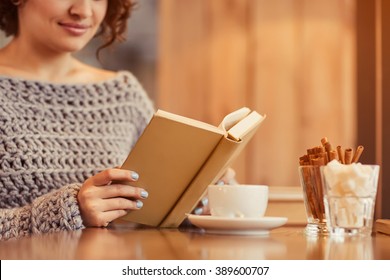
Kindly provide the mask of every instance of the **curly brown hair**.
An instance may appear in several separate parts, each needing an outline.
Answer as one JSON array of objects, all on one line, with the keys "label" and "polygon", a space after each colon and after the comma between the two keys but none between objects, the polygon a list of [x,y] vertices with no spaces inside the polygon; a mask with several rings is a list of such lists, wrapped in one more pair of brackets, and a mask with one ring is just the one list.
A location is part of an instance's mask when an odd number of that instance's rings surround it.
[{"label": "curly brown hair", "polygon": [[[127,27],[127,20],[130,16],[132,10],[135,5],[135,0],[109,0],[106,15],[96,36],[101,36],[105,42],[97,49],[97,55],[102,49],[111,45],[117,41],[123,41],[125,38],[125,34]],[[8,36],[15,36],[18,32],[18,16],[17,7],[12,0],[0,0],[0,29]],[[22,4],[29,0],[19,0]]]}]

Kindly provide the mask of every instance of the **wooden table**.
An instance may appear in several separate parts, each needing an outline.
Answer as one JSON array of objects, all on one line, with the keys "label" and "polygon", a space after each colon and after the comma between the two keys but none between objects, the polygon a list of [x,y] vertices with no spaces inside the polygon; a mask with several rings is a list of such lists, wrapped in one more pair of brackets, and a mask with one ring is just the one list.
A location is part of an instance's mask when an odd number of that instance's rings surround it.
[{"label": "wooden table", "polygon": [[242,236],[216,235],[206,234],[201,230],[191,227],[176,229],[135,228],[127,225],[114,225],[109,228],[89,228],[74,232],[62,232],[21,238],[16,240],[0,241],[0,259],[89,259],[93,260],[104,259],[181,260],[187,260],[198,259],[202,260],[217,259],[225,260],[234,259],[246,260],[251,259],[285,260],[290,259],[300,260],[313,259],[334,259],[338,260],[349,259],[390,259],[390,236],[374,232],[371,237],[361,238],[306,237],[302,227],[283,227],[272,230],[269,236]]}]

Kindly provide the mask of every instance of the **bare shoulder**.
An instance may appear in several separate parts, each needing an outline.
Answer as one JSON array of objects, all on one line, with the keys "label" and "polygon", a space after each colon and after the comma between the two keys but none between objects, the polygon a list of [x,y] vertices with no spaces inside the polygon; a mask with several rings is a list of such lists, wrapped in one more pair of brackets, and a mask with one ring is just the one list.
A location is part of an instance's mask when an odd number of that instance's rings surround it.
[{"label": "bare shoulder", "polygon": [[[29,65],[28,63],[22,64],[24,65],[13,64],[8,60],[0,50],[0,76],[6,76],[29,80],[36,80],[45,82],[62,83],[68,84],[91,83],[101,82],[115,78],[119,74],[116,72],[103,69],[86,64],[83,63],[75,59],[71,60],[71,63],[65,63],[57,65],[52,65],[49,63],[42,63],[38,66],[33,64]],[[62,70],[60,71],[53,71],[54,68]]]}]

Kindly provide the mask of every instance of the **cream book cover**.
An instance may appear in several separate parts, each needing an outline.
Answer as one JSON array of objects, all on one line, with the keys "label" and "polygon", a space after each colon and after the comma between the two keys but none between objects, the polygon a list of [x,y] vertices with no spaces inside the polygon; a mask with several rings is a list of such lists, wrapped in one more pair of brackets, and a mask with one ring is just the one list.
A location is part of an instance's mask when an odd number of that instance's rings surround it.
[{"label": "cream book cover", "polygon": [[135,171],[140,175],[139,180],[131,184],[148,190],[149,196],[145,201],[142,209],[129,212],[122,220],[153,226],[168,227],[178,227],[186,217],[186,213],[190,213],[200,200],[208,185],[215,182],[231,164],[245,146],[265,117],[245,107],[228,114],[218,127],[196,120],[188,118],[161,110],[157,111],[123,164],[121,168]]}]

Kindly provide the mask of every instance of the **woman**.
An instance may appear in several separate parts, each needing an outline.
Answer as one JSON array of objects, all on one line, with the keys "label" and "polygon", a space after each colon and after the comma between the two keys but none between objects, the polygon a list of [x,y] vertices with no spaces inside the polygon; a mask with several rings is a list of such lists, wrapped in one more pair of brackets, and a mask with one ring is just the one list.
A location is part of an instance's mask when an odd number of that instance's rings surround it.
[{"label": "woman", "polygon": [[133,6],[132,0],[1,0],[0,5],[0,28],[12,39],[0,52],[0,240],[35,233],[50,232],[60,230],[76,230],[88,226],[106,226],[113,220],[142,207],[142,201],[148,195],[145,190],[127,185],[116,184],[105,187],[112,181],[134,181],[138,179],[137,173],[108,167],[120,166],[154,112],[153,105],[135,78],[128,72],[114,72],[98,69],[82,63],[73,57],[72,53],[80,51],[97,33],[105,39],[103,48],[123,38],[126,22]]},{"label": "woman", "polygon": [[[137,172],[108,168],[121,165],[149,121],[154,111],[152,103],[134,76],[127,71],[113,72],[91,67],[75,59],[72,54],[80,50],[97,34],[105,40],[100,50],[123,38],[126,28],[126,21],[133,7],[133,0],[1,0],[0,5],[0,29],[13,39],[0,52],[0,240],[32,234],[64,230],[75,230],[90,226],[103,227],[128,212],[140,209],[149,194],[143,189],[130,186],[138,177]],[[207,198],[194,212],[199,214],[207,210]],[[234,173],[230,168],[222,180],[226,182],[234,178]],[[131,184],[111,184],[112,181],[126,182]]]}]

